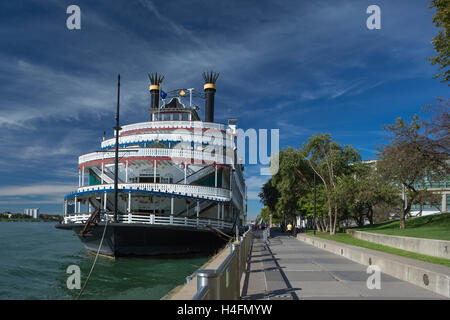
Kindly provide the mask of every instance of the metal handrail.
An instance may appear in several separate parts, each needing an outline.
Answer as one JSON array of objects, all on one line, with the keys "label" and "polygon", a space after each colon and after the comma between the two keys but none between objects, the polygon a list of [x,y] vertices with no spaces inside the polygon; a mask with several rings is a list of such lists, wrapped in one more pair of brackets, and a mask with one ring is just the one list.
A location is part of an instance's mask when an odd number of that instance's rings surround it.
[{"label": "metal handrail", "polygon": [[205,300],[205,296],[206,298],[209,292],[209,291],[207,286],[202,286],[199,292],[198,290],[197,292],[193,298],[193,300]]},{"label": "metal handrail", "polygon": [[241,237],[239,242],[231,245],[230,249],[230,253],[220,265],[217,269],[201,269],[196,272],[197,280],[197,292],[192,299],[195,300],[212,300],[235,299],[240,299],[240,281],[243,273],[246,269],[247,264],[252,243],[252,234],[250,230]]}]

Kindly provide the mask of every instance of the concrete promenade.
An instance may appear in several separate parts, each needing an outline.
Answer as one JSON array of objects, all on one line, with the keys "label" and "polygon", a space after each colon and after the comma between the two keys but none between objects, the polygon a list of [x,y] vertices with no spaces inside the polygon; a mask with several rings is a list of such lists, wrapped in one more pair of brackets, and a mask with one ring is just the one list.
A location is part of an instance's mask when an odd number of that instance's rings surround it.
[{"label": "concrete promenade", "polygon": [[274,233],[266,245],[256,233],[242,291],[242,300],[280,300],[327,299],[348,299],[352,300],[371,299],[445,299],[445,297],[385,274],[381,274],[381,289],[368,289],[366,282],[370,274],[366,273],[367,267],[343,257],[334,254],[279,233]]}]

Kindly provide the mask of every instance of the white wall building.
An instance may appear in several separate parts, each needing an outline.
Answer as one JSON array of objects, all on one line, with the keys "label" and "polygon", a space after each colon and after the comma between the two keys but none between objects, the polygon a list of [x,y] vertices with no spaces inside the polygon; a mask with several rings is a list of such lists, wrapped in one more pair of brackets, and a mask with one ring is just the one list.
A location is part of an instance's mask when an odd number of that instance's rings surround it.
[{"label": "white wall building", "polygon": [[32,208],[34,209],[26,209],[24,210],[24,214],[25,214],[33,218],[38,219],[39,217],[39,210],[41,209],[37,208]]}]

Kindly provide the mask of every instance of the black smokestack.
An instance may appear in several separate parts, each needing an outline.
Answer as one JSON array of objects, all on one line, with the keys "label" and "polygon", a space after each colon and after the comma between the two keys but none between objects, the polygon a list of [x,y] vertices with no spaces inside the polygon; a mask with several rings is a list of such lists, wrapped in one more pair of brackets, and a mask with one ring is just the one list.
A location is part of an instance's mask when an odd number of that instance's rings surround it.
[{"label": "black smokestack", "polygon": [[148,76],[150,80],[151,84],[149,88],[151,95],[151,108],[159,108],[159,106],[160,86],[163,80],[164,80],[164,76],[160,75],[151,73],[151,75],[149,72]]},{"label": "black smokestack", "polygon": [[215,84],[219,75],[219,74],[211,71],[209,72],[205,72],[203,73],[203,77],[205,82],[204,86],[205,98],[205,122],[214,122],[214,98],[216,90],[216,86]]}]

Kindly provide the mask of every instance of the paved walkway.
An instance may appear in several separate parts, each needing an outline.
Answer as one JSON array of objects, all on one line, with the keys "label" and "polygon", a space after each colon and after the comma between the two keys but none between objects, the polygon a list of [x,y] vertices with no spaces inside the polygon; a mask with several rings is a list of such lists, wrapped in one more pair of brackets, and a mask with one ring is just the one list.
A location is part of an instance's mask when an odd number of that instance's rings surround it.
[{"label": "paved walkway", "polygon": [[446,298],[414,285],[384,274],[381,275],[381,289],[368,289],[366,283],[369,276],[366,272],[366,267],[345,258],[302,242],[294,238],[285,235],[275,234],[265,245],[258,232],[254,240],[243,288],[242,299],[249,300],[269,300],[338,299],[444,299]]}]

